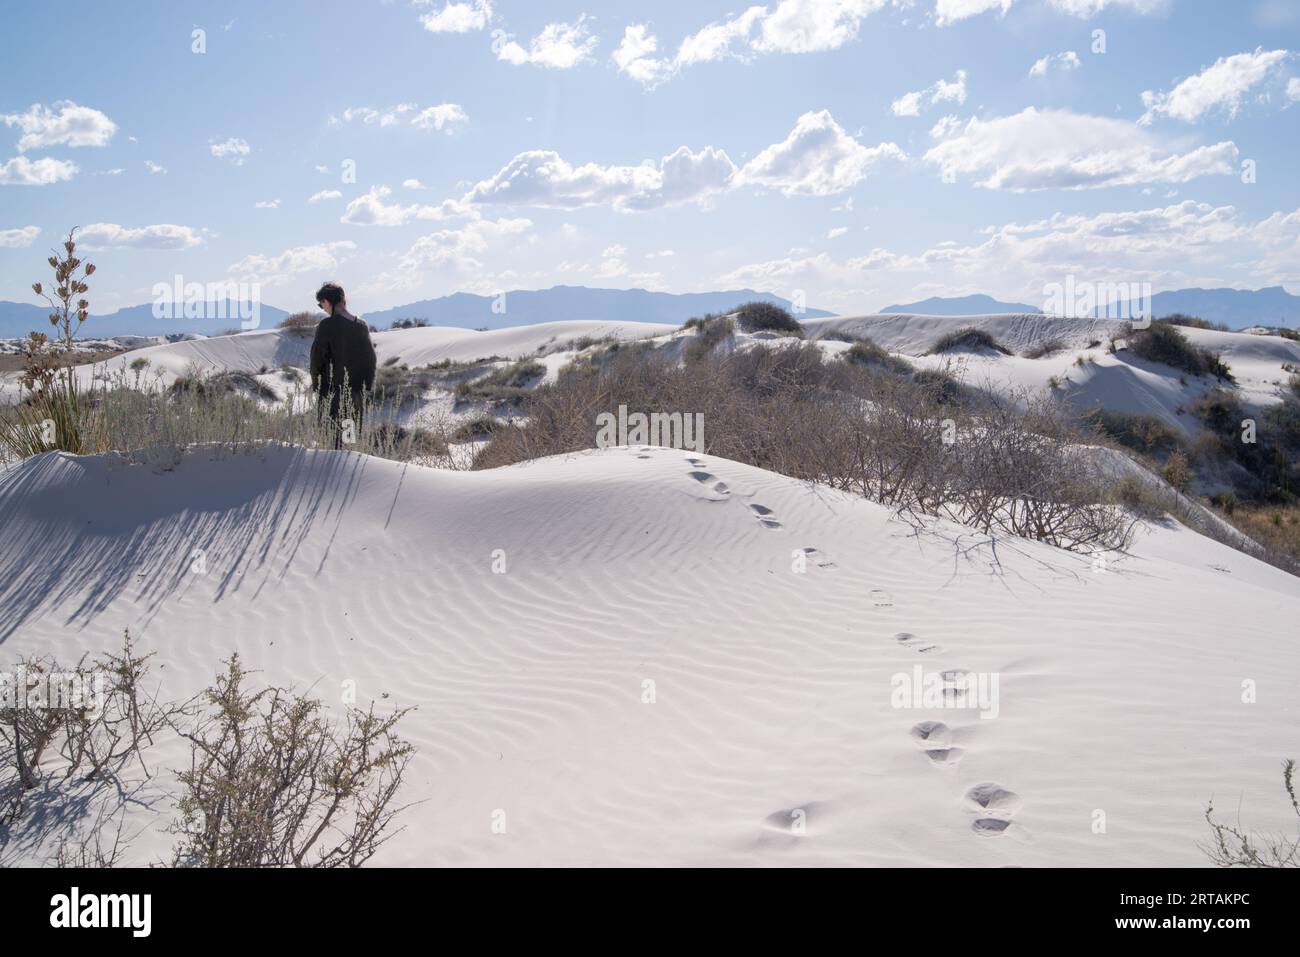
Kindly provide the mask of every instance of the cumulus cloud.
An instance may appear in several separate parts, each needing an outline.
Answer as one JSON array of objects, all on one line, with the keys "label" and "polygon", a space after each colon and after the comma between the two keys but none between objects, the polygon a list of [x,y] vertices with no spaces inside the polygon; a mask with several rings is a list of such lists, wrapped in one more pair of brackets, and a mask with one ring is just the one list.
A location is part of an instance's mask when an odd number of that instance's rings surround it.
[{"label": "cumulus cloud", "polygon": [[279,209],[281,201],[277,197],[277,199],[266,201],[259,201],[255,203],[255,208],[262,209]]},{"label": "cumulus cloud", "polygon": [[1260,48],[1252,53],[1243,53],[1221,58],[1199,73],[1184,79],[1168,92],[1144,91],[1141,96],[1147,111],[1138,122],[1147,126],[1158,116],[1162,115],[1188,122],[1195,122],[1212,112],[1222,111],[1231,118],[1236,115],[1246,94],[1253,88],[1275,75],[1279,69],[1292,55],[1286,50],[1264,51]]},{"label": "cumulus cloud", "polygon": [[37,226],[26,226],[21,228],[0,229],[0,247],[7,248],[25,248],[31,246],[35,239],[41,231]]},{"label": "cumulus cloud", "polygon": [[591,35],[587,26],[588,17],[584,15],[572,24],[559,22],[546,25],[541,33],[533,37],[526,49],[510,35],[503,35],[494,42],[494,49],[499,60],[516,65],[528,64],[553,69],[568,69],[590,59],[598,43],[598,38]]},{"label": "cumulus cloud", "polygon": [[416,220],[441,220],[477,216],[476,212],[461,201],[447,200],[437,205],[414,204],[405,206],[386,201],[392,194],[391,188],[384,186],[376,186],[363,195],[353,199],[348,203],[340,222],[352,225],[398,226]]},{"label": "cumulus cloud", "polygon": [[342,198],[341,190],[327,189],[316,192],[307,199],[308,204],[315,204],[324,201]]},{"label": "cumulus cloud", "polygon": [[152,175],[167,174],[167,169],[161,165],[151,160],[145,160],[145,165],[148,171]]},{"label": "cumulus cloud", "polygon": [[708,146],[695,153],[684,145],[655,165],[605,166],[591,162],[575,167],[552,150],[532,150],[520,153],[495,175],[476,184],[465,197],[467,203],[511,205],[567,209],[606,204],[620,211],[644,210],[702,200],[728,187],[737,169],[724,151]]},{"label": "cumulus cloud", "polygon": [[448,2],[436,10],[423,14],[420,19],[425,30],[436,33],[464,33],[483,30],[492,19],[494,14],[490,0],[472,0],[472,2]]},{"label": "cumulus cloud", "polygon": [[454,229],[443,229],[418,238],[406,252],[400,256],[394,269],[382,274],[374,285],[377,290],[414,287],[433,275],[461,280],[481,277],[486,270],[481,258],[493,246],[515,241],[532,228],[532,221],[523,218],[480,219]]},{"label": "cumulus cloud", "polygon": [[673,55],[658,57],[658,42],[644,23],[627,26],[620,46],[611,57],[618,69],[649,89],[664,82],[687,66],[722,59],[748,60],[759,54],[808,53],[837,49],[857,37],[862,20],[888,4],[889,0],[782,0],[770,12],[766,6],[751,6],[730,19],[711,23],[684,38]]},{"label": "cumulus cloud", "polygon": [[387,128],[403,123],[420,128],[450,133],[468,123],[468,116],[460,104],[444,103],[421,109],[418,104],[408,102],[381,109],[362,106],[345,108],[340,115],[330,115],[329,124],[335,126],[359,122],[365,125]]},{"label": "cumulus cloud", "polygon": [[292,247],[275,256],[250,255],[231,265],[227,271],[242,282],[254,282],[269,286],[281,284],[304,272],[331,274],[356,246],[351,240]]},{"label": "cumulus cloud", "polygon": [[99,110],[81,106],[71,101],[60,101],[53,104],[53,109],[35,103],[25,113],[0,115],[6,125],[20,129],[22,133],[17,145],[19,152],[56,146],[81,147],[106,147],[118,129],[117,125]]},{"label": "cumulus cloud", "polygon": [[924,90],[906,93],[891,103],[891,110],[896,116],[917,117],[925,107],[943,102],[951,102],[961,105],[966,101],[966,84],[967,74],[965,70],[957,70],[952,81],[939,80]]},{"label": "cumulus cloud", "polygon": [[789,256],[741,266],[716,280],[723,289],[741,286],[771,291],[816,289],[819,301],[857,313],[910,297],[920,288],[946,292],[977,291],[1030,302],[1040,302],[1043,286],[1072,274],[1092,282],[1151,282],[1155,289],[1182,287],[1212,281],[1218,285],[1256,286],[1296,278],[1300,247],[1300,210],[1276,213],[1251,223],[1233,207],[1187,201],[1165,207],[1093,214],[1059,214],[1026,223],[1011,222],[987,229],[981,241],[970,243],[943,241],[913,253],[877,248],[864,255],[840,259],[826,254]]},{"label": "cumulus cloud", "polygon": [[1131,123],[1121,120],[1075,113],[1065,110],[1038,110],[1031,107],[1013,116],[969,120],[963,129],[940,142],[926,153],[923,159],[948,173],[977,176],[976,185],[986,188],[1019,191],[1053,188],[1077,189],[1152,183],[1183,183],[1204,175],[1227,175],[1233,173],[1238,150],[1231,140],[1180,152]]},{"label": "cumulus cloud", "polygon": [[[1083,18],[1095,16],[1108,8],[1125,8],[1132,12],[1140,14],[1151,14],[1163,12],[1169,8],[1171,0],[1045,0],[1048,6],[1060,12]],[[936,0],[934,14],[938,26],[946,26],[991,11],[1005,15],[1017,0]]]},{"label": "cumulus cloud", "polygon": [[214,141],[210,143],[210,152],[213,157],[220,159],[227,159],[234,165],[242,165],[251,151],[249,144],[241,138],[231,137],[219,143]]},{"label": "cumulus cloud", "polygon": [[886,158],[906,160],[906,153],[893,142],[883,142],[874,147],[865,147],[841,127],[827,110],[804,113],[785,140],[766,148],[745,165],[738,175],[738,183],[775,188],[787,196],[828,196],[843,192],[859,183],[877,163]]},{"label": "cumulus cloud", "polygon": [[0,165],[0,185],[30,185],[41,186],[69,180],[80,170],[74,162],[45,157],[34,161],[19,155]]},{"label": "cumulus cloud", "polygon": [[1037,59],[1028,72],[1030,77],[1043,77],[1053,68],[1063,72],[1067,72],[1077,69],[1081,66],[1081,60],[1075,51],[1067,51],[1053,55],[1048,55]]},{"label": "cumulus cloud", "polygon": [[201,232],[187,226],[168,224],[158,224],[132,228],[110,223],[96,223],[84,227],[78,231],[77,242],[89,249],[126,248],[157,250],[174,250],[185,249],[200,245],[203,241]]},{"label": "cumulus cloud", "polygon": [[1288,99],[1292,101],[1300,101],[1300,77],[1294,77],[1289,79],[1286,90]]}]

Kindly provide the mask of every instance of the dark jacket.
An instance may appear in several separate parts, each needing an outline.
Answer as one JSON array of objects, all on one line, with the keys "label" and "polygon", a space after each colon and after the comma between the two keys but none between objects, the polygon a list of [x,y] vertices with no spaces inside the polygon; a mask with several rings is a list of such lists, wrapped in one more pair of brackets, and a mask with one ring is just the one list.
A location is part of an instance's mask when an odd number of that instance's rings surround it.
[{"label": "dark jacket", "polygon": [[346,382],[346,387],[355,398],[362,390],[373,391],[376,368],[376,357],[367,324],[354,316],[337,311],[333,315],[325,317],[317,325],[310,355],[310,373],[313,386],[321,397],[338,400]]}]

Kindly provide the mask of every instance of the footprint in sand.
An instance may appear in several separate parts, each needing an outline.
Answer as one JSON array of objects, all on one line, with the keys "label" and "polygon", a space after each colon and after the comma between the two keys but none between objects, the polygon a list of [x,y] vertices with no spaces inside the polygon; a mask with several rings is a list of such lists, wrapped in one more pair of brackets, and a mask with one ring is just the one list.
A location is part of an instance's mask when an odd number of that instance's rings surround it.
[{"label": "footprint in sand", "polygon": [[724,482],[717,480],[716,476],[704,471],[697,470],[687,473],[694,479],[707,487],[716,494],[722,496],[729,495],[730,489]]},{"label": "footprint in sand", "polygon": [[911,733],[921,746],[932,763],[943,766],[953,766],[960,761],[965,752],[962,748],[951,746],[952,731],[945,723],[936,721],[923,721],[912,727]]},{"label": "footprint in sand", "polygon": [[767,528],[781,528],[783,524],[773,517],[773,513],[771,509],[765,506],[758,504],[750,504],[748,507],[758,519],[761,525]]},{"label": "footprint in sand", "polygon": [[997,835],[1007,830],[1012,823],[1011,819],[1024,803],[1018,794],[992,782],[984,782],[973,787],[966,792],[966,800],[979,812],[983,812],[984,816],[978,817],[972,824],[972,828],[975,832],[985,836]]},{"label": "footprint in sand", "polygon": [[896,640],[915,651],[919,653],[932,653],[941,650],[939,645],[928,642],[919,638],[914,633],[906,632],[900,632],[895,635]]},{"label": "footprint in sand", "polygon": [[828,558],[816,548],[809,546],[801,549],[819,568],[833,568],[837,567],[835,563]]}]

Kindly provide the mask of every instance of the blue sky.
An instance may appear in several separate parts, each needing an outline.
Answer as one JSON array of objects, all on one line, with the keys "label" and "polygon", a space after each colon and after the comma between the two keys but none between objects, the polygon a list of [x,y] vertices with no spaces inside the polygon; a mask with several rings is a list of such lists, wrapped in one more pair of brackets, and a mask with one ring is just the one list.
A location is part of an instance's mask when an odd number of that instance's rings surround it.
[{"label": "blue sky", "polygon": [[[1284,0],[776,0],[750,8],[717,2],[292,2],[8,4],[0,59],[0,298],[30,302],[48,248],[72,225],[82,226],[97,265],[92,312],[148,301],[155,282],[254,282],[271,305],[305,309],[322,279],[342,281],[357,313],[438,295],[567,284],[690,291],[749,286],[851,314],[928,296],[982,292],[1036,304],[1053,281],[1150,282],[1155,290],[1195,285],[1300,287],[1300,1]],[[49,64],[50,41],[75,23],[78,55]]]}]

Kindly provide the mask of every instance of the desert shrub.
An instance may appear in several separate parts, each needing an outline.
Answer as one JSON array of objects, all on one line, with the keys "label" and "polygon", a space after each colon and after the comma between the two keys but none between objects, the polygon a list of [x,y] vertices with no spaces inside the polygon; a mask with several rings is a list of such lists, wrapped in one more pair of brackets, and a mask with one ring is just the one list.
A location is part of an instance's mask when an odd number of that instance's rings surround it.
[{"label": "desert shrub", "polygon": [[1185,493],[1190,488],[1193,476],[1188,457],[1181,448],[1177,448],[1169,456],[1161,473],[1162,477],[1177,491]]},{"label": "desert shrub", "polygon": [[1174,313],[1161,318],[1157,321],[1173,325],[1208,330],[1226,332],[1231,331],[1227,325],[1211,322],[1201,318],[1178,313]]},{"label": "desert shrub", "polygon": [[427,320],[420,318],[399,318],[390,325],[390,329],[397,330],[428,327],[430,325]]},{"label": "desert shrub", "polygon": [[[1200,848],[1214,864],[1224,867],[1284,868],[1300,867],[1300,831],[1295,839],[1280,835],[1254,834],[1243,831],[1237,826],[1221,823],[1214,818],[1214,807],[1212,801],[1207,804],[1205,817],[1212,834],[1210,842]],[[1286,759],[1282,767],[1283,789],[1296,816],[1300,820],[1300,799],[1297,794],[1294,778],[1296,763],[1294,759]]]},{"label": "desert shrub", "polygon": [[1126,474],[1114,483],[1111,492],[1111,500],[1143,519],[1154,522],[1163,519],[1168,511],[1168,503],[1166,499],[1154,485],[1133,474]]},{"label": "desert shrub", "polygon": [[15,706],[0,707],[1,792],[10,796],[9,807],[0,817],[10,823],[22,812],[25,795],[53,776],[119,787],[125,767],[135,764],[146,778],[152,774],[141,753],[174,718],[186,713],[186,705],[161,704],[147,685],[152,655],[137,655],[128,630],[120,650],[93,658],[84,655],[74,666],[66,666],[49,656],[29,657],[19,662],[19,672],[60,696],[54,701],[45,700],[42,707],[28,707],[26,697]]},{"label": "desert shrub", "polygon": [[870,339],[862,338],[854,341],[853,345],[844,354],[846,360],[869,366],[876,366],[886,371],[901,375],[910,375],[913,370],[911,363],[890,353]]},{"label": "desert shrub", "polygon": [[1057,408],[1037,407],[1032,418],[1016,410],[1016,403],[977,403],[972,396],[944,403],[940,388],[854,363],[826,360],[812,343],[782,348],[758,347],[678,365],[657,354],[616,356],[604,364],[576,364],[530,394],[523,404],[524,423],[502,427],[475,458],[474,468],[487,468],[596,446],[598,415],[619,409],[702,415],[706,424],[706,452],[878,500],[904,515],[944,515],[985,531],[1022,535],[1080,550],[1127,541],[1132,520],[1108,501],[1108,485],[1083,456],[1072,450],[1078,438]]},{"label": "desert shrub", "polygon": [[171,862],[176,866],[223,867],[355,867],[365,862],[394,834],[393,821],[404,808],[393,805],[413,749],[396,734],[396,725],[410,709],[401,709],[384,718],[370,710],[349,709],[342,727],[328,720],[320,702],[275,686],[254,692],[246,689],[247,674],[237,655],[232,655],[225,670],[201,697],[204,709],[192,727],[182,733],[191,745],[190,765],[177,773],[182,791],[174,831],[180,837]]},{"label": "desert shrub", "polygon": [[547,373],[544,365],[532,359],[521,359],[477,379],[462,381],[456,385],[455,394],[458,400],[480,400],[492,402],[519,403],[529,392],[529,386]]},{"label": "desert shrub", "polygon": [[1234,382],[1230,370],[1217,354],[1191,343],[1177,327],[1165,321],[1154,321],[1147,329],[1133,330],[1125,337],[1130,351],[1142,358],[1163,364],[1194,375],[1212,375],[1223,381]]},{"label": "desert shrub", "polygon": [[426,461],[431,458],[440,460],[448,454],[447,440],[441,431],[405,427],[392,422],[385,421],[377,425],[368,436],[367,447],[370,452],[381,457],[401,461]]},{"label": "desert shrub", "polygon": [[987,331],[971,327],[967,327],[942,335],[929,350],[927,354],[939,354],[952,351],[968,351],[991,350],[1010,356],[1012,351],[1000,343]]},{"label": "desert shrub", "polygon": [[498,419],[489,415],[476,415],[457,426],[452,435],[452,441],[459,442],[466,442],[481,441],[490,437],[503,427],[503,423]]},{"label": "desert shrub", "polygon": [[1158,416],[1120,411],[1097,406],[1085,413],[1085,421],[1103,435],[1130,449],[1146,454],[1165,456],[1182,446],[1182,434]]},{"label": "desert shrub", "polygon": [[1237,497],[1235,493],[1231,491],[1221,491],[1213,493],[1210,497],[1211,504],[1220,509],[1228,515],[1233,515],[1237,506]]},{"label": "desert shrub", "polygon": [[325,317],[321,314],[304,311],[289,315],[278,324],[277,328],[304,334],[314,331],[320,320]]},{"label": "desert shrub", "polygon": [[737,322],[742,330],[747,332],[770,331],[803,338],[804,328],[785,308],[775,304],[761,301],[752,301],[740,305],[735,312]]},{"label": "desert shrub", "polygon": [[1027,349],[1022,354],[1024,358],[1037,359],[1050,356],[1067,348],[1065,342],[1059,338],[1053,337],[1035,344]]},{"label": "desert shrub", "polygon": [[1300,396],[1300,372],[1295,372],[1289,376],[1287,383],[1287,387],[1291,392],[1297,396]]},{"label": "desert shrub", "polygon": [[947,369],[919,369],[913,375],[913,382],[925,390],[940,404],[946,405],[958,402],[966,395],[966,390],[962,383]]},{"label": "desert shrub", "polygon": [[696,329],[696,335],[683,349],[683,359],[687,362],[694,362],[710,354],[716,346],[734,333],[735,327],[733,320],[727,317],[709,316],[699,320],[690,320],[684,328]]}]

